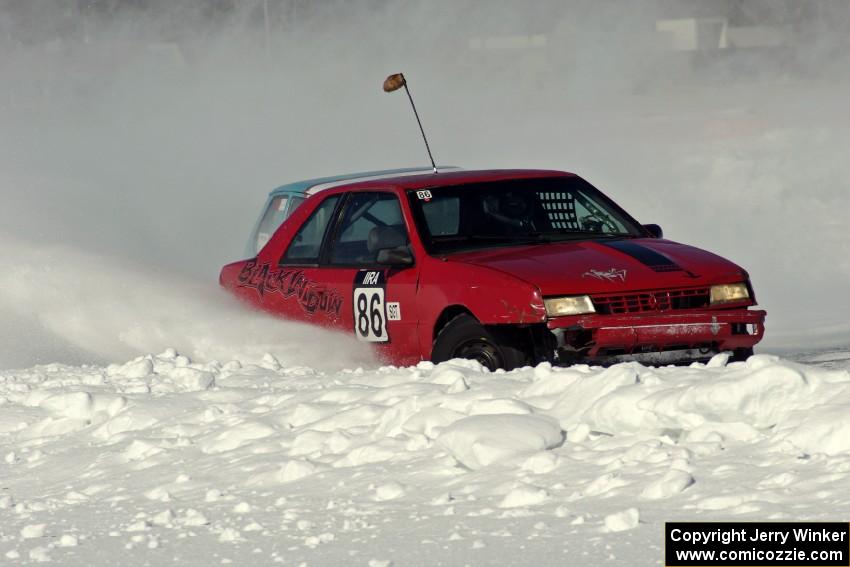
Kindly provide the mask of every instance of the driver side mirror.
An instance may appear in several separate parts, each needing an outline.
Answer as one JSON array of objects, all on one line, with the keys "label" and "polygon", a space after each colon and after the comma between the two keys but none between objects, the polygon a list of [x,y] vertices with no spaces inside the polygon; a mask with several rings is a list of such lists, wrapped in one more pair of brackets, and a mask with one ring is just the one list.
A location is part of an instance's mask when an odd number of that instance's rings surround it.
[{"label": "driver side mirror", "polygon": [[663,238],[663,231],[660,225],[656,224],[644,224],[643,227],[653,238]]},{"label": "driver side mirror", "polygon": [[400,248],[387,248],[379,250],[376,257],[376,263],[389,266],[409,266],[414,263],[412,254],[407,247]]}]

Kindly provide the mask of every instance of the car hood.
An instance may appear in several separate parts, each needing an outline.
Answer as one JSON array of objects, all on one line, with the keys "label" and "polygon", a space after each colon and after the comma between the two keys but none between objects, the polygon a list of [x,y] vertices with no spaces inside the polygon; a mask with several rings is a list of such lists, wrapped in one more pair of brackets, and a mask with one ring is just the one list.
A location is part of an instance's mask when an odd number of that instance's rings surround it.
[{"label": "car hood", "polygon": [[486,249],[449,255],[446,260],[490,268],[512,275],[538,287],[544,296],[579,294],[616,293],[621,291],[702,286],[748,279],[746,272],[735,264],[721,257],[698,248],[662,239],[641,238],[552,243]]}]

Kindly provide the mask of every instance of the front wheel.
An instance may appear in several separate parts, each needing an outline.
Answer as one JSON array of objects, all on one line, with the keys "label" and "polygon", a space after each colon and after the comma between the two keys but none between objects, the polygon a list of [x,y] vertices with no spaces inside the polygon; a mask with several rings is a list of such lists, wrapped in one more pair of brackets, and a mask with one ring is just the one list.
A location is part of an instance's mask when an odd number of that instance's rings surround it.
[{"label": "front wheel", "polygon": [[501,368],[508,370],[524,365],[527,361],[527,357],[524,351],[513,344],[499,333],[486,328],[473,317],[467,314],[462,314],[453,318],[441,329],[434,342],[432,353],[432,361],[438,363],[455,358],[474,359],[491,371]]}]

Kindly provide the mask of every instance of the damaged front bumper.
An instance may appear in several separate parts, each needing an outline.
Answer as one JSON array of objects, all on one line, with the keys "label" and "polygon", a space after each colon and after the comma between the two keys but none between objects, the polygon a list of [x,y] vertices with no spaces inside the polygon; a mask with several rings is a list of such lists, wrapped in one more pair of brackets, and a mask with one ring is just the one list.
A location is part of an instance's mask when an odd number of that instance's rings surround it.
[{"label": "damaged front bumper", "polygon": [[614,356],[675,351],[693,351],[705,353],[750,349],[763,338],[766,311],[741,309],[707,310],[680,313],[660,312],[619,315],[607,315],[593,314],[552,318],[546,324],[557,341],[556,352],[559,360],[594,359]]}]

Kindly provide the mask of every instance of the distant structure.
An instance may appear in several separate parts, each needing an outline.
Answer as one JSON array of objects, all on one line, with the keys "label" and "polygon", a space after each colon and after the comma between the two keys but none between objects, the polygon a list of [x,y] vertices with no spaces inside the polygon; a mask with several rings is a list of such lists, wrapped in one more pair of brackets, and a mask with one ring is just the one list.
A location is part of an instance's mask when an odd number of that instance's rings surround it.
[{"label": "distant structure", "polygon": [[[368,27],[370,48],[421,53],[451,61],[445,70],[462,76],[464,69],[485,68],[492,73],[503,69],[511,81],[531,87],[553,75],[588,78],[596,89],[649,88],[660,80],[671,82],[708,81],[732,74],[741,81],[773,74],[807,77],[817,73],[842,73],[850,55],[850,0],[545,0],[431,0],[412,10],[400,10],[393,0],[4,0],[0,1],[0,72],[5,78],[24,77],[25,81],[6,80],[0,90],[0,104],[13,107],[36,106],[57,96],[86,98],[94,82],[75,72],[78,68],[106,77],[123,72],[130,61],[140,70],[180,74],[205,57],[212,39],[229,46],[247,61],[270,66],[324,33],[336,40],[339,31],[348,31],[355,42],[358,26]],[[401,41],[403,29],[417,30],[425,24],[432,26],[414,42]],[[646,76],[643,87],[628,79],[616,84],[617,75]],[[451,25],[437,25],[427,19],[429,9]],[[407,19],[394,29],[397,19]]]}]

